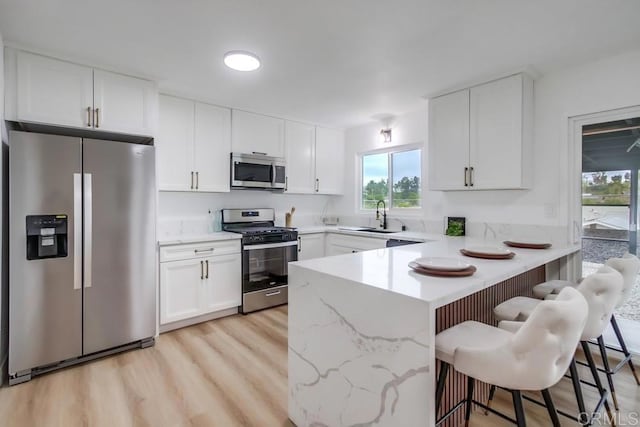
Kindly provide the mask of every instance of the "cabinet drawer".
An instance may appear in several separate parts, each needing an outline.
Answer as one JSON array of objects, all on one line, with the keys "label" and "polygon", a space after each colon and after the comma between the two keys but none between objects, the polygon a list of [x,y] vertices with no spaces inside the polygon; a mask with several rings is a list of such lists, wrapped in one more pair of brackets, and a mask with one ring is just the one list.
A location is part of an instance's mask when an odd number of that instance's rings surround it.
[{"label": "cabinet drawer", "polygon": [[204,242],[195,244],[184,244],[161,247],[160,252],[160,262],[174,261],[186,259],[207,257],[221,255],[240,253],[241,249],[241,245],[240,240],[227,240],[221,241]]}]

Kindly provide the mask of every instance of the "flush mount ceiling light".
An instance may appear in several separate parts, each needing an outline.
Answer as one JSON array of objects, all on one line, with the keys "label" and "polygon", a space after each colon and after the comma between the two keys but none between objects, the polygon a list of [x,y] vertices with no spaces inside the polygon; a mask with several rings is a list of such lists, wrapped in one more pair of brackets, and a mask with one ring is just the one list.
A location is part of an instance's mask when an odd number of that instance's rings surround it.
[{"label": "flush mount ceiling light", "polygon": [[224,56],[224,61],[225,65],[232,69],[239,71],[254,71],[260,67],[260,61],[258,57],[254,54],[249,52],[243,51],[229,51]]}]

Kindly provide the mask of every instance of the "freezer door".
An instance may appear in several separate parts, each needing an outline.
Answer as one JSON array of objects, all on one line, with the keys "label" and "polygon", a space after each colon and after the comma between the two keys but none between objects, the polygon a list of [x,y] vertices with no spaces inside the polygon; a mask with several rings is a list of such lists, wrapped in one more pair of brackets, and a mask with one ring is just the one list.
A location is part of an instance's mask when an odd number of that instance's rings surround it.
[{"label": "freezer door", "polygon": [[[9,258],[9,314],[10,318],[9,373],[13,374],[33,368],[80,356],[82,349],[82,335],[81,240],[81,139],[77,138],[18,132],[10,132],[9,199],[10,218],[9,237],[10,241]],[[59,244],[67,244],[65,256],[27,260],[27,216],[46,215],[53,218],[67,216],[67,236]],[[44,227],[40,243],[45,254],[52,242],[46,235],[52,232],[53,228]]]},{"label": "freezer door", "polygon": [[155,158],[154,147],[110,141],[83,139],[85,235],[84,258],[84,311],[83,354],[88,354],[154,336],[156,323],[155,258]]}]

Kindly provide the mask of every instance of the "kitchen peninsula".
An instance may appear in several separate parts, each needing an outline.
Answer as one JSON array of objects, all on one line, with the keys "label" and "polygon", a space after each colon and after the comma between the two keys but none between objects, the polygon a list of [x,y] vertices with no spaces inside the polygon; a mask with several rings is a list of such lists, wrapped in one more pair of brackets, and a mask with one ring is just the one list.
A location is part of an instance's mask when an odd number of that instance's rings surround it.
[{"label": "kitchen peninsula", "polygon": [[[569,258],[579,250],[579,246],[555,246],[546,250],[512,249],[516,256],[508,260],[489,260],[464,257],[458,251],[463,248],[488,243],[468,238],[444,238],[426,243],[309,260],[289,265],[289,340],[288,344],[289,418],[298,426],[434,426],[436,417],[434,407],[436,364],[434,341],[436,333],[460,322],[471,319],[493,324],[492,307],[515,295],[529,295],[534,285],[558,274]],[[454,257],[476,266],[478,270],[471,277],[447,278],[427,276],[413,272],[407,264],[418,257]],[[450,375],[443,403],[446,410],[464,394],[463,384],[456,375]],[[481,386],[476,397],[480,398],[487,392]]]}]

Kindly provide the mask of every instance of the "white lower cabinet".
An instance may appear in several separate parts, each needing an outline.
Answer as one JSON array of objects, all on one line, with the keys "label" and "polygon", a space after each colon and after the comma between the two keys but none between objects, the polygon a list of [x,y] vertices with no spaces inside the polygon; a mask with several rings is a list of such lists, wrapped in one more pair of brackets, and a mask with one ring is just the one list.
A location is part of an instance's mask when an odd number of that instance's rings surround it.
[{"label": "white lower cabinet", "polygon": [[189,260],[177,261],[162,263],[160,269],[161,300],[160,323],[164,324],[173,322],[196,316],[201,314],[201,295],[202,281],[200,278],[202,267],[200,259],[190,259]]},{"label": "white lower cabinet", "polygon": [[163,247],[160,252],[160,325],[166,325],[174,322],[183,321],[223,310],[234,308],[241,305],[241,257],[239,240],[221,241]]},{"label": "white lower cabinet", "polygon": [[241,258],[239,254],[215,256],[205,259],[206,274],[203,289],[202,305],[205,313],[213,312],[239,306],[241,305]]},{"label": "white lower cabinet", "polygon": [[368,250],[386,248],[386,239],[382,239],[365,237],[336,234],[330,234],[327,236],[326,253],[327,256],[338,255],[350,253],[355,253]]},{"label": "white lower cabinet", "polygon": [[309,259],[318,258],[325,256],[325,233],[315,233],[311,234],[298,235],[298,260],[301,261]]}]

